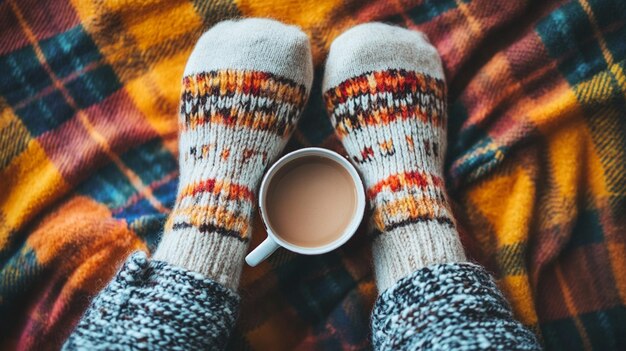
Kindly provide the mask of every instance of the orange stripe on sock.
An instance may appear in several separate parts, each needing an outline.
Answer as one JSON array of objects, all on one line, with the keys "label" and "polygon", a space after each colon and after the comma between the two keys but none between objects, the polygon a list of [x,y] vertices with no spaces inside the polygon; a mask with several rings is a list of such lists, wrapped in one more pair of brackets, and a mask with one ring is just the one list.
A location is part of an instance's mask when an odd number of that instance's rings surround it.
[{"label": "orange stripe on sock", "polygon": [[306,100],[307,96],[305,88],[288,79],[275,76],[269,73],[256,71],[230,70],[218,70],[220,71],[206,72],[184,77],[183,80],[183,94],[187,93],[193,96],[218,95],[226,96],[236,94],[248,94],[260,97],[269,97],[279,102],[292,104],[298,106],[302,106]]},{"label": "orange stripe on sock", "polygon": [[173,226],[178,223],[183,222],[197,228],[210,224],[218,226],[226,230],[239,232],[242,238],[247,238],[251,220],[249,216],[236,214],[237,212],[227,210],[225,206],[199,206],[195,205],[184,208],[175,208],[172,212],[166,225],[167,231],[172,230]]},{"label": "orange stripe on sock", "polygon": [[216,112],[209,115],[190,114],[187,120],[179,124],[179,128],[181,132],[185,132],[189,130],[193,130],[200,126],[207,124],[220,124],[231,127],[244,127],[261,131],[270,130],[278,130],[283,131],[285,135],[289,134],[292,128],[291,124],[285,119],[278,119],[277,112],[273,112],[253,111],[255,112],[239,111],[237,114],[230,111],[227,113],[222,113]]},{"label": "orange stripe on sock", "polygon": [[419,221],[435,220],[441,222],[443,221],[452,223],[446,203],[442,200],[426,197],[417,197],[413,195],[409,195],[384,204],[376,207],[373,214],[373,221],[377,230],[383,232],[395,227],[400,223],[411,223],[412,220]]},{"label": "orange stripe on sock", "polygon": [[391,191],[395,192],[408,187],[415,187],[424,188],[431,186],[439,188],[443,188],[444,184],[443,179],[438,176],[429,173],[416,171],[411,171],[392,175],[380,181],[373,186],[369,188],[367,193],[369,198],[372,199],[376,197],[380,192],[388,187]]},{"label": "orange stripe on sock", "polygon": [[223,192],[227,195],[227,200],[240,200],[244,199],[253,202],[255,199],[254,194],[247,186],[231,183],[226,181],[213,179],[209,179],[190,184],[184,188],[182,190],[179,195],[179,199],[188,196],[194,196],[202,192],[217,195]]},{"label": "orange stripe on sock", "polygon": [[395,70],[383,70],[366,74],[348,79],[334,88],[330,89],[324,93],[327,109],[333,111],[340,104],[345,102],[351,98],[366,94],[374,95],[383,92],[415,92],[419,91],[433,93],[437,99],[445,99],[445,84],[442,80],[436,79],[427,75],[413,71]]}]

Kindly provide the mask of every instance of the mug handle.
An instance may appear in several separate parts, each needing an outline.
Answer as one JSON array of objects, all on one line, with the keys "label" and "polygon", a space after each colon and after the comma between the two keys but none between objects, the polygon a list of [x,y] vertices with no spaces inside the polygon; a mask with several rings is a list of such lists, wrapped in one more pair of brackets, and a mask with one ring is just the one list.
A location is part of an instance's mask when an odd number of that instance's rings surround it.
[{"label": "mug handle", "polygon": [[264,241],[251,252],[246,256],[245,261],[249,266],[254,267],[269,257],[275,250],[279,248],[279,244],[274,241],[269,235]]}]

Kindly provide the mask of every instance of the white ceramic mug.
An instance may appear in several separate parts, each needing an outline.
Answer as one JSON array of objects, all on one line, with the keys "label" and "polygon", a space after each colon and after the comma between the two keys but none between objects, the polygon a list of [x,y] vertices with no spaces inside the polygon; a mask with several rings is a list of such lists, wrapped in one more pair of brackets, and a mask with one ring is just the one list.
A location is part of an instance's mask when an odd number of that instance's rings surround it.
[{"label": "white ceramic mug", "polygon": [[[321,148],[311,147],[294,151],[280,158],[267,172],[263,178],[259,192],[259,205],[261,214],[268,236],[262,243],[246,256],[245,260],[251,266],[255,266],[267,258],[277,249],[282,246],[286,249],[300,254],[311,255],[321,254],[329,252],[341,246],[351,238],[358,228],[363,218],[365,206],[365,195],[362,181],[353,165],[345,158],[333,151]],[[325,245],[317,247],[303,247],[295,245],[285,241],[275,234],[271,228],[267,214],[265,201],[268,189],[272,179],[276,175],[278,171],[291,162],[301,158],[312,156],[322,157],[332,161],[344,168],[350,174],[356,193],[356,209],[352,219],[342,234],[334,241]]]}]

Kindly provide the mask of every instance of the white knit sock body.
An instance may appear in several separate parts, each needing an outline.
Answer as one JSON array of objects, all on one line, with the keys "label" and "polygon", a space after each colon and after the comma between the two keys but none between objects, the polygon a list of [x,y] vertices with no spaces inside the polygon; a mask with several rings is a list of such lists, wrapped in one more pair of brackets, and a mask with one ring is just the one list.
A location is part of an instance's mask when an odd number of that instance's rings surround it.
[{"label": "white knit sock body", "polygon": [[374,232],[373,255],[378,288],[381,293],[400,279],[429,264],[464,261],[465,257],[455,226],[455,221],[448,202],[443,177],[443,163],[446,147],[446,87],[439,54],[422,33],[378,23],[355,26],[337,38],[332,44],[327,62],[323,85],[324,96],[332,123],[346,150],[363,175],[373,213],[371,227]]},{"label": "white knit sock body", "polygon": [[225,21],[215,26],[200,38],[187,63],[184,76],[179,119],[180,181],[176,204],[166,224],[163,238],[153,257],[201,273],[232,289],[236,289],[249,242],[257,188],[265,169],[280,153],[294,128],[308,97],[312,80],[312,61],[308,37],[296,27],[265,19],[247,19],[238,21]]}]

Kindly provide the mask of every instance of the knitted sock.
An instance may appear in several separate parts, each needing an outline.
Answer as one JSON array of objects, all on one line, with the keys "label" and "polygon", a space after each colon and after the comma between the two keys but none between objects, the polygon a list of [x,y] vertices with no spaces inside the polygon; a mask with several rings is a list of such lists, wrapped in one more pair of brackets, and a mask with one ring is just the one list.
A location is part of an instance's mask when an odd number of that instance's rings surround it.
[{"label": "knitted sock", "polygon": [[372,212],[372,224],[374,233],[373,254],[377,284],[381,293],[400,279],[429,264],[464,261],[465,257],[445,191],[442,167],[446,146],[446,88],[443,71],[438,53],[422,33],[378,23],[358,25],[341,35],[332,43],[327,62],[323,85],[324,96],[331,121],[346,150],[363,175]]},{"label": "knitted sock", "polygon": [[250,237],[257,187],[268,164],[280,153],[293,129],[308,97],[312,81],[312,60],[308,38],[300,29],[267,19],[247,19],[238,21],[225,21],[213,27],[200,38],[189,59],[184,73],[179,122],[180,134],[180,182],[176,204],[165,226],[163,238],[153,258],[200,273],[232,289],[236,289]]}]

